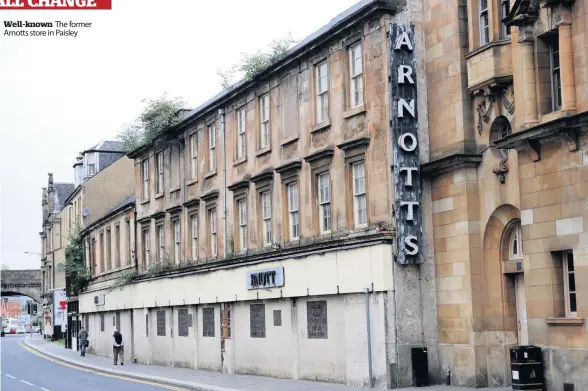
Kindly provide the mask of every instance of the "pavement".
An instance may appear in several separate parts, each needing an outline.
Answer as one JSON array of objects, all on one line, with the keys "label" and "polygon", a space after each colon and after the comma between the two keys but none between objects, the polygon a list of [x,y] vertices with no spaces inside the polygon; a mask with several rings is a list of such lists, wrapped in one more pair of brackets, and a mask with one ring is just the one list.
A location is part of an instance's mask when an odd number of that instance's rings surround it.
[{"label": "pavement", "polygon": [[[350,387],[338,384],[303,381],[246,375],[223,374],[219,372],[128,363],[123,366],[114,366],[110,358],[88,354],[82,358],[79,353],[47,341],[38,336],[20,338],[26,347],[20,347],[16,344],[2,342],[2,374],[25,376],[28,368],[36,368],[35,364],[23,364],[26,359],[38,361],[43,359],[24,349],[33,350],[51,360],[42,367],[51,366],[55,372],[34,370],[36,377],[39,373],[52,374],[48,377],[63,379],[68,383],[68,387],[43,386],[42,391],[104,390],[113,391],[134,390],[139,388],[132,388],[134,382],[141,381],[146,382],[151,388],[146,388],[146,384],[141,385],[141,390],[161,389],[219,391],[357,391],[374,390],[368,388]],[[75,371],[72,367],[76,367],[87,373],[79,372],[76,377],[86,378],[90,372],[94,378],[103,378],[94,382],[103,385],[96,388],[88,388],[84,382],[83,386],[70,387],[68,376],[61,376],[62,370]],[[12,365],[5,367],[4,350],[6,344],[11,353],[20,348],[20,352],[11,354],[23,355],[22,365]],[[419,390],[436,391],[467,391],[468,388],[448,386],[419,387]],[[114,380],[128,384],[128,388],[118,388],[105,384],[106,381],[114,382]],[[507,391],[512,389],[508,388],[488,388],[484,391]],[[21,391],[20,388],[6,388],[6,391]],[[61,368],[54,362],[59,362],[70,367]],[[398,389],[398,391],[416,391],[414,388]],[[15,372],[10,374],[9,369]]]}]

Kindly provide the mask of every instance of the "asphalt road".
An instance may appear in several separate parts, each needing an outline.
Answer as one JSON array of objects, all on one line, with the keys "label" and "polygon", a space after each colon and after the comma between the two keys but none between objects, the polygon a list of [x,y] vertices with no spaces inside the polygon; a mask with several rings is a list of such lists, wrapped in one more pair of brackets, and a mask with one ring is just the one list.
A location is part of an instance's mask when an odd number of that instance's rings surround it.
[{"label": "asphalt road", "polygon": [[99,374],[82,368],[77,368],[67,364],[63,364],[49,360],[27,350],[21,344],[22,336],[6,336],[0,339],[1,360],[0,373],[0,390],[5,391],[130,391],[160,391],[165,389],[180,390],[179,388],[164,386],[160,386],[150,383],[136,381],[116,376]]}]

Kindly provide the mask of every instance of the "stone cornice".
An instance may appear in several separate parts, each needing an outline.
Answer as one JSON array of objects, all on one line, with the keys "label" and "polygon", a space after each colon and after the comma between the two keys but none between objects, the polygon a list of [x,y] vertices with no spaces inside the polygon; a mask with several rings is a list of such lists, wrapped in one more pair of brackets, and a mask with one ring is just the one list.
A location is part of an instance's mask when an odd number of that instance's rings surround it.
[{"label": "stone cornice", "polygon": [[249,188],[249,181],[247,180],[242,180],[228,186],[227,189],[232,192],[233,192]]},{"label": "stone cornice", "polygon": [[218,198],[219,194],[219,191],[215,189],[201,196],[201,199],[206,202],[208,202]]},{"label": "stone cornice", "polygon": [[477,167],[482,161],[482,154],[467,154],[455,154],[444,157],[421,165],[421,173],[426,176],[434,177],[444,173],[452,171],[459,168],[470,167]]},{"label": "stone cornice", "polygon": [[333,148],[329,147],[329,148],[324,149],[306,156],[304,158],[306,162],[311,164],[316,161],[322,158],[327,158],[332,159],[334,152]]},{"label": "stone cornice", "polygon": [[297,171],[301,169],[302,163],[301,161],[294,161],[282,165],[276,168],[275,169],[276,173],[281,174],[282,174],[289,171]]},{"label": "stone cornice", "polygon": [[505,149],[529,150],[533,161],[541,160],[541,140],[553,138],[561,138],[566,142],[570,151],[576,151],[579,147],[579,135],[588,132],[588,112],[584,112],[577,114],[560,118],[514,133],[495,142],[496,148]]},{"label": "stone cornice", "polygon": [[181,212],[182,208],[182,205],[178,205],[176,206],[171,207],[167,209],[166,208],[166,212],[172,214]]},{"label": "stone cornice", "polygon": [[351,149],[360,148],[367,148],[369,145],[370,139],[366,137],[361,138],[349,140],[337,145],[338,148],[344,151],[347,151]]},{"label": "stone cornice", "polygon": [[197,205],[200,203],[200,199],[199,198],[195,198],[195,199],[190,200],[183,203],[183,206],[187,208],[192,206]]},{"label": "stone cornice", "polygon": [[251,182],[255,183],[256,184],[265,180],[272,180],[274,176],[274,170],[270,168],[270,169],[263,170],[262,172],[250,178]]}]

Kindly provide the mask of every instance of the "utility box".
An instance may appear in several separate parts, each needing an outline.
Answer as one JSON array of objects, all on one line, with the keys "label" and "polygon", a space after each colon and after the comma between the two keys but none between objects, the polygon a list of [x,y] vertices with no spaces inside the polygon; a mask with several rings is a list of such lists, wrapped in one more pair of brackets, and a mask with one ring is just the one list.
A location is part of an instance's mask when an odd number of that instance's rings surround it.
[{"label": "utility box", "polygon": [[512,390],[517,390],[540,391],[545,391],[545,382],[543,364],[543,358],[541,348],[534,346],[521,346],[510,349]]},{"label": "utility box", "polygon": [[429,385],[428,364],[428,357],[427,348],[421,347],[423,348],[412,348],[412,362],[413,376],[415,383],[414,385],[417,387],[424,387]]}]

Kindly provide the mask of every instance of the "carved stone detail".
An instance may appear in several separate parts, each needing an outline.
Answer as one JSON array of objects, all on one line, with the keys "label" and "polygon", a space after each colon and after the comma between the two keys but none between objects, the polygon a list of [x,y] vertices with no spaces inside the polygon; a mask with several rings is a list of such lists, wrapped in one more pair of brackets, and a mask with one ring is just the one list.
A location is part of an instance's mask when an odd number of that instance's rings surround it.
[{"label": "carved stone detail", "polygon": [[[502,102],[503,106],[508,113],[512,115],[514,113],[515,109],[515,102],[514,89],[506,88],[502,91],[501,97],[502,95]],[[512,101],[508,101],[508,95],[512,96]],[[509,93],[510,90],[510,94]]]},{"label": "carved stone detail", "polygon": [[478,113],[478,121],[477,126],[478,134],[481,135],[482,131],[482,121],[488,123],[490,119],[490,112],[496,99],[494,94],[490,94],[486,95],[483,101],[478,105],[476,109]]},{"label": "carved stone detail", "polygon": [[493,169],[493,173],[497,175],[501,184],[505,183],[506,172],[507,173],[509,169],[508,162],[508,156],[507,156],[502,159],[495,165]]},{"label": "carved stone detail", "polygon": [[572,152],[577,151],[579,148],[579,138],[578,133],[576,130],[572,129],[568,129],[561,132],[561,136],[568,146],[569,151]]}]

